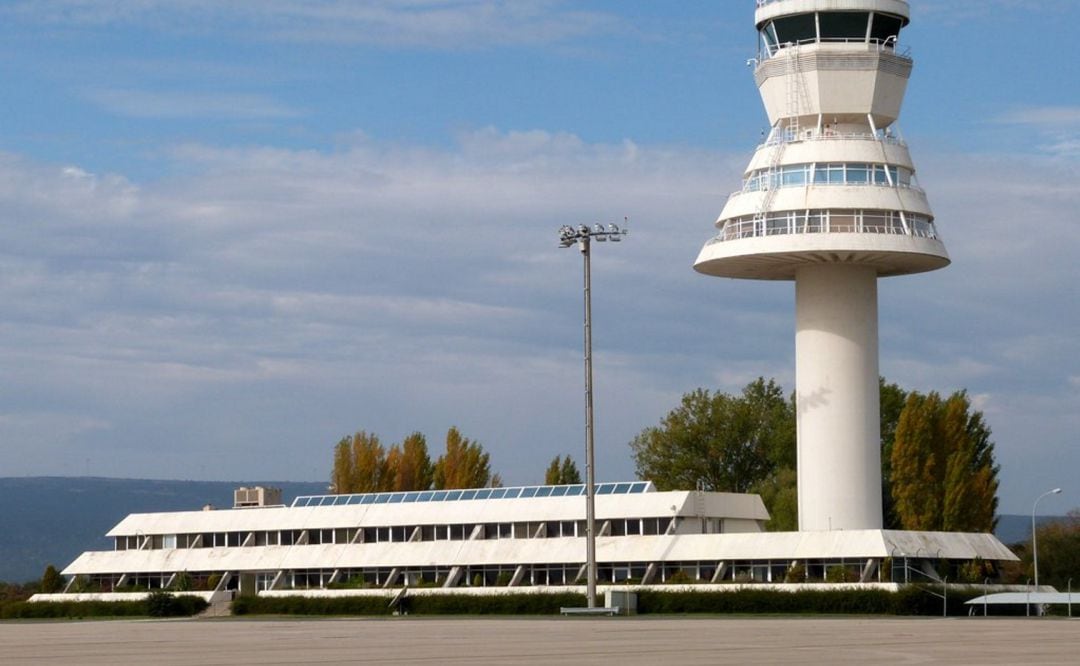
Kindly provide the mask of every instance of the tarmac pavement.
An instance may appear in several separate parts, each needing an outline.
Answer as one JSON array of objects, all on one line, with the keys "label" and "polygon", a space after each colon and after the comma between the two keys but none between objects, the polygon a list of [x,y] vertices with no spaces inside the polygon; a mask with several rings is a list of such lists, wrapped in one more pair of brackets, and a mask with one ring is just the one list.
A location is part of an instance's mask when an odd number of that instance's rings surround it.
[{"label": "tarmac pavement", "polygon": [[20,621],[0,623],[0,664],[152,664],[156,665],[321,664],[436,664],[481,666],[501,664],[665,664],[830,664],[1020,664],[1071,665],[1080,663],[1080,622],[1059,618],[916,618],[666,617],[614,618],[530,618],[254,619],[142,620],[47,622]]}]

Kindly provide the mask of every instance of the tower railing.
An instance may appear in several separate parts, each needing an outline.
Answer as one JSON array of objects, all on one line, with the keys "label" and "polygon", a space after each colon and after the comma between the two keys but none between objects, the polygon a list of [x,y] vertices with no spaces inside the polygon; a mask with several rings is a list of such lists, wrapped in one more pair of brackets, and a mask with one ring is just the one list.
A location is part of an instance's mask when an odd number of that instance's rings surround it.
[{"label": "tower railing", "polygon": [[889,223],[856,221],[839,223],[831,220],[808,220],[797,214],[794,218],[761,220],[753,216],[726,221],[718,235],[708,241],[707,245],[742,239],[775,236],[806,234],[848,233],[905,236],[935,240],[940,239],[932,221],[919,220],[907,231],[899,222]]},{"label": "tower railing", "polygon": [[926,195],[925,190],[918,185],[901,183],[891,184],[873,182],[859,183],[852,182],[836,183],[812,182],[802,182],[795,184],[771,183],[767,186],[753,188],[748,187],[729,193],[728,199],[750,193],[772,191],[792,188],[809,187],[876,187],[886,189],[897,189],[917,192]]},{"label": "tower railing", "polygon": [[756,0],[756,8],[760,8],[783,0]]},{"label": "tower railing", "polygon": [[804,127],[795,132],[783,131],[773,132],[766,141],[757,146],[757,150],[781,143],[795,143],[807,141],[834,140],[857,140],[874,141],[906,147],[907,143],[902,138],[881,130],[877,132],[841,132],[828,128]]},{"label": "tower railing", "polygon": [[889,37],[885,39],[858,37],[847,38],[841,37],[816,37],[799,40],[789,41],[774,45],[762,46],[759,50],[756,60],[759,67],[766,61],[783,53],[788,49],[793,47],[826,44],[849,45],[867,45],[867,51],[875,51],[879,53],[888,53],[907,60],[912,60],[911,47],[904,45],[899,45],[895,37]]}]

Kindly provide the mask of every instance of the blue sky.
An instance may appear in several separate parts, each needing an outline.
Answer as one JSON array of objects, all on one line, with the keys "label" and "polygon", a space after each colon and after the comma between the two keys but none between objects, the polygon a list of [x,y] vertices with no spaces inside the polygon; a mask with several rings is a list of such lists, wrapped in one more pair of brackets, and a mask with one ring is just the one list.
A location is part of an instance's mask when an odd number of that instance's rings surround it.
[{"label": "blue sky", "polygon": [[[358,428],[376,432],[389,444],[419,429],[437,452],[451,424],[484,444],[507,483],[537,483],[549,459],[582,449],[580,256],[555,246],[560,224],[631,219],[627,243],[599,248],[594,262],[598,475],[607,480],[633,476],[627,442],[698,386],[734,392],[760,374],[793,386],[793,286],[711,279],[693,273],[691,264],[762,135],[765,117],[746,62],[755,49],[752,0],[641,2],[374,0],[362,3],[309,0],[8,0],[0,9],[0,422],[0,475],[81,474],[167,478],[326,479],[333,443]],[[883,281],[881,288],[881,369],[888,379],[922,391],[967,388],[995,431],[1004,511],[1023,513],[1045,488],[1066,486],[1047,512],[1080,506],[1080,488],[1067,487],[1080,465],[1080,350],[1077,305],[1080,191],[1080,49],[1074,40],[1080,5],[1067,0],[914,0],[912,24],[902,37],[917,62],[900,121],[954,264],[942,272]]]}]

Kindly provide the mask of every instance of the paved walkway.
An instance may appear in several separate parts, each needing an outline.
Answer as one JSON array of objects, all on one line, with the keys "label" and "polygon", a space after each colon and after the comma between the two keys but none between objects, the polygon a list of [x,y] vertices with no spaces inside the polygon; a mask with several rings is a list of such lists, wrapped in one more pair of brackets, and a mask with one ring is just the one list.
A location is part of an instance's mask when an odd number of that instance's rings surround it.
[{"label": "paved walkway", "polygon": [[0,664],[188,664],[200,666],[250,664],[438,664],[480,666],[500,664],[660,664],[667,666],[690,664],[963,664],[1076,664],[1080,650],[1080,621],[1050,618],[902,618],[642,618],[443,619],[421,618],[380,619],[107,621],[0,623]]}]

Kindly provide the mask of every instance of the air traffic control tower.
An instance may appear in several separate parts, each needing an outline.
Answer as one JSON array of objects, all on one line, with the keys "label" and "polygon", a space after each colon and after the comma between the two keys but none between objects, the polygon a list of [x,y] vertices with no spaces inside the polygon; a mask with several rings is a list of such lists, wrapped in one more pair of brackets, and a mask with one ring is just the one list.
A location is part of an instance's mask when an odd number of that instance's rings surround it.
[{"label": "air traffic control tower", "polygon": [[720,277],[796,282],[796,374],[799,531],[882,529],[879,416],[877,279],[928,271],[950,264],[925,194],[916,184],[914,164],[895,127],[913,62],[898,38],[909,21],[909,4],[902,0],[757,0],[755,21],[759,36],[759,56],[750,62],[772,128],[765,143],[759,146],[744,174],[742,188],[730,196],[716,224],[720,232],[705,244],[694,266],[699,273]]}]

